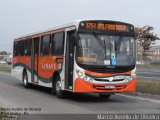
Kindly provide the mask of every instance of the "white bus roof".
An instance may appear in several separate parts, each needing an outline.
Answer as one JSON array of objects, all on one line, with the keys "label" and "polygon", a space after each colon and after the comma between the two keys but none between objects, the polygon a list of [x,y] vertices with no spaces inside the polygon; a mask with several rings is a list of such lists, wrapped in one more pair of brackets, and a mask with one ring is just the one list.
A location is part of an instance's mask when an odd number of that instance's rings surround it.
[{"label": "white bus roof", "polygon": [[19,37],[14,40],[16,40],[20,39],[25,38],[36,35],[43,33],[44,33],[56,30],[65,28],[70,27],[76,26],[74,27],[78,28],[79,23],[82,21],[110,21],[123,23],[128,24],[128,23],[118,21],[108,20],[93,19],[82,19],[80,20],[76,20],[72,22],[65,24],[56,26],[48,29],[33,33],[24,35]]},{"label": "white bus roof", "polygon": [[15,38],[15,40],[28,37],[31,36],[43,33],[48,32],[55,30],[61,29],[69,27],[74,26],[77,28],[80,21],[83,21],[81,20],[77,20],[66,24],[60,25],[47,29],[37,32],[36,32],[29,34],[24,35],[17,38]]}]

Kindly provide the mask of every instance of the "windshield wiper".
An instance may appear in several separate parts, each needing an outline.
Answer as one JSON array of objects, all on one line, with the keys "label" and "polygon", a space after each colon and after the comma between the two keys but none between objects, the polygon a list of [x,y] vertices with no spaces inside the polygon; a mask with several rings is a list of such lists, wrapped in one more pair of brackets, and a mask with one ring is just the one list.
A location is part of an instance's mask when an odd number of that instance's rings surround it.
[{"label": "windshield wiper", "polygon": [[105,52],[105,60],[107,58],[106,53],[106,44],[104,39],[104,44],[102,41],[94,31],[93,34],[96,39],[102,48],[104,48]]},{"label": "windshield wiper", "polygon": [[93,32],[94,37],[95,37],[99,44],[102,48],[105,48],[105,46],[102,42],[102,41],[98,36],[97,34]]}]

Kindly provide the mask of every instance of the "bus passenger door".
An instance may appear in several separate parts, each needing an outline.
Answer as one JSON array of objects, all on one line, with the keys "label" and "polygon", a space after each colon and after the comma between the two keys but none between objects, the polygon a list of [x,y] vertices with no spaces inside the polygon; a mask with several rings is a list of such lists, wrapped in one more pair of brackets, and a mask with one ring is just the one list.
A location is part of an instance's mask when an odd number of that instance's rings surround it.
[{"label": "bus passenger door", "polygon": [[38,38],[33,38],[33,42],[31,43],[33,43],[32,48],[32,72],[31,79],[33,83],[37,83],[38,81],[38,63],[39,49],[39,38],[37,37]]},{"label": "bus passenger door", "polygon": [[74,45],[73,41],[74,43],[74,38],[73,36],[75,32],[76,31],[71,30],[73,31],[67,31],[66,45],[65,56],[65,89],[73,90],[73,77],[74,61]]}]

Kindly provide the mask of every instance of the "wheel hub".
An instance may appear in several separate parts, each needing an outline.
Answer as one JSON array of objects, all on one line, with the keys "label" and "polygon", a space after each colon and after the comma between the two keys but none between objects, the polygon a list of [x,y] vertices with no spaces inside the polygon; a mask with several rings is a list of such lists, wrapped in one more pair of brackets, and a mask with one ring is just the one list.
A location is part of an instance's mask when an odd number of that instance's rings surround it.
[{"label": "wheel hub", "polygon": [[58,93],[61,89],[61,83],[62,82],[58,81],[56,83],[56,90]]},{"label": "wheel hub", "polygon": [[24,85],[28,84],[27,83],[26,77],[24,77]]}]

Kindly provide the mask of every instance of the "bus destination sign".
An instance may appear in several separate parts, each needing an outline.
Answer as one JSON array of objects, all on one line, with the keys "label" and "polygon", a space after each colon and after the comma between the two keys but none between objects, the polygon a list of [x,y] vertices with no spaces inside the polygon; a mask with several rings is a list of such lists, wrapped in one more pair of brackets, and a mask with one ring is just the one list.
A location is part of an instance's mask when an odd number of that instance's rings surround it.
[{"label": "bus destination sign", "polygon": [[113,23],[102,22],[98,22],[92,21],[94,22],[90,21],[92,22],[88,21],[90,22],[81,22],[80,24],[80,28],[79,29],[94,30],[98,30],[113,31],[126,32],[133,31],[133,27],[132,29],[131,25],[116,23],[117,22]]}]

